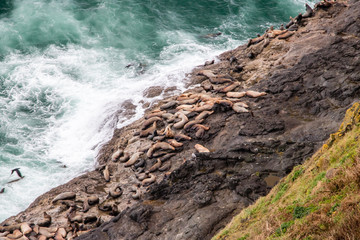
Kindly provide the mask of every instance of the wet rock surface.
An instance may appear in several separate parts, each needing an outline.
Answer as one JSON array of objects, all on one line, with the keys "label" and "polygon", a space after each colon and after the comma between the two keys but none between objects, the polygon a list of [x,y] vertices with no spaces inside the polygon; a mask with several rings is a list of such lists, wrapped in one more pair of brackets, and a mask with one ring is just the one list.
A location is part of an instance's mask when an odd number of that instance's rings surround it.
[{"label": "wet rock surface", "polygon": [[[68,240],[79,235],[78,239],[209,239],[237,213],[261,196],[266,195],[273,185],[269,179],[285,176],[294,167],[312,155],[339,126],[346,110],[360,96],[360,2],[352,1],[345,3],[331,3],[331,7],[315,9],[314,16],[303,20],[294,34],[285,38],[273,37],[269,41],[265,38],[222,54],[218,63],[207,65],[192,72],[192,83],[205,83],[180,95],[164,99],[146,113],[145,117],[124,128],[115,131],[112,139],[103,149],[98,159],[99,168],[62,185],[41,196],[26,210],[1,224],[11,226],[16,223],[27,222],[33,227],[44,218],[43,211],[52,217],[51,226],[62,227],[70,234]],[[76,193],[75,199],[61,199],[53,203],[53,199],[60,194],[69,191]],[[228,92],[245,92],[242,97],[230,98]],[[209,151],[194,150],[197,143]]]}]

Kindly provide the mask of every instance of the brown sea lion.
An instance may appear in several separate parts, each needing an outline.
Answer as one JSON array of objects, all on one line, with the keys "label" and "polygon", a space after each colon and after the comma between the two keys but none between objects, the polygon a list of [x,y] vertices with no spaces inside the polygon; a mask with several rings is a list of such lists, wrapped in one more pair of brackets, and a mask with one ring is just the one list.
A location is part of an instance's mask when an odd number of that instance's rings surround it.
[{"label": "brown sea lion", "polygon": [[59,200],[71,200],[76,198],[76,193],[72,192],[65,192],[63,193],[62,193],[56,196],[52,201],[52,203],[54,203]]},{"label": "brown sea lion", "polygon": [[110,181],[110,174],[109,169],[107,164],[103,172],[103,174],[105,181],[108,182]]},{"label": "brown sea lion", "polygon": [[123,150],[119,149],[113,153],[111,159],[113,162],[116,162],[123,153]]},{"label": "brown sea lion", "polygon": [[177,141],[174,139],[168,139],[167,142],[176,148],[183,146],[183,143],[181,143]]},{"label": "brown sea lion", "polygon": [[264,92],[260,92],[249,90],[247,92],[246,90],[246,95],[250,97],[256,98],[262,96],[266,95],[266,93]]},{"label": "brown sea lion", "polygon": [[142,181],[142,185],[145,186],[150,184],[156,181],[156,176],[152,174],[149,174],[149,178],[147,178]]},{"label": "brown sea lion", "polygon": [[174,147],[169,144],[165,142],[157,142],[159,143],[155,143],[152,147],[150,147],[147,153],[147,157],[151,158],[153,154],[153,152],[159,149],[168,150],[174,151],[175,149]]},{"label": "brown sea lion", "polygon": [[157,162],[147,171],[152,172],[153,172],[157,170],[159,168],[160,168],[162,163],[160,159],[157,159]]},{"label": "brown sea lion", "polygon": [[205,111],[201,112],[197,117],[196,115],[195,120],[200,120],[204,119],[208,116],[214,113],[214,111]]},{"label": "brown sea lion", "polygon": [[306,13],[302,15],[302,18],[308,18],[313,16],[313,10],[308,4],[304,5],[306,6]]},{"label": "brown sea lion", "polygon": [[131,157],[124,165],[125,167],[129,167],[133,165],[134,163],[135,165],[135,163],[143,153],[144,152],[136,152],[138,153],[134,153]]},{"label": "brown sea lion", "polygon": [[191,137],[188,136],[184,134],[180,133],[179,133],[174,136],[175,140],[179,141],[190,140],[191,140]]},{"label": "brown sea lion", "polygon": [[142,130],[144,130],[148,128],[148,126],[149,126],[155,122],[157,121],[161,121],[163,120],[159,117],[154,117],[150,118],[144,121],[142,126]]},{"label": "brown sea lion", "polygon": [[142,130],[140,133],[140,137],[147,137],[149,135],[153,135],[156,130],[157,127],[156,122],[157,121],[153,122],[153,125],[145,130]]},{"label": "brown sea lion", "polygon": [[245,96],[246,94],[246,92],[227,92],[226,95],[227,97],[234,98],[240,98]]},{"label": "brown sea lion", "polygon": [[208,149],[203,146],[199,144],[197,144],[194,146],[197,151],[200,152],[210,152]]},{"label": "brown sea lion", "polygon": [[50,215],[45,212],[43,212],[43,219],[37,223],[38,226],[43,227],[49,227],[51,225],[52,219]]},{"label": "brown sea lion", "polygon": [[145,116],[145,119],[149,119],[153,117],[161,117],[162,114],[166,113],[166,111],[162,111],[158,110],[159,111],[153,112]]},{"label": "brown sea lion", "polygon": [[177,112],[175,115],[175,117],[180,118],[181,120],[173,125],[174,128],[179,129],[183,128],[183,127],[188,121],[188,119],[185,114],[181,112]]},{"label": "brown sea lion", "polygon": [[113,198],[117,198],[121,196],[123,192],[123,191],[120,185],[117,185],[115,188],[110,190],[109,192],[109,196]]}]

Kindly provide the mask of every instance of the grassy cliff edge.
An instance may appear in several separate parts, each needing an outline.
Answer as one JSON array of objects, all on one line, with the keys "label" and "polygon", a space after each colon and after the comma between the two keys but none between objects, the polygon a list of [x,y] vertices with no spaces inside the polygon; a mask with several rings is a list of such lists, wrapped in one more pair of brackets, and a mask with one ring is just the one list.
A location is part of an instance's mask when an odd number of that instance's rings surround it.
[{"label": "grassy cliff edge", "polygon": [[324,144],[322,148],[303,164],[295,167],[291,173],[277,184],[268,195],[257,200],[254,204],[243,210],[239,215],[235,216],[229,224],[215,236],[213,240],[224,239],[246,240],[251,239],[297,239],[301,240],[320,239],[360,239],[360,138],[360,103],[356,102],[347,111],[343,122],[338,131],[330,136],[329,140]]}]

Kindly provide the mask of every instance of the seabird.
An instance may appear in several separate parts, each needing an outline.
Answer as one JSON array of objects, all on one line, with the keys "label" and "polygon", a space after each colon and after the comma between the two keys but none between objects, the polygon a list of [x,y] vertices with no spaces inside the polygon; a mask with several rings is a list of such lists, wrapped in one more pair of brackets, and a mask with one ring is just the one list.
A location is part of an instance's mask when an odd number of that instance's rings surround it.
[{"label": "seabird", "polygon": [[6,188],[2,188],[0,191],[0,195],[2,193],[4,193],[5,189]]},{"label": "seabird", "polygon": [[23,177],[19,169],[21,168],[16,168],[11,170],[11,176],[15,171],[20,178],[24,178],[24,175]]}]

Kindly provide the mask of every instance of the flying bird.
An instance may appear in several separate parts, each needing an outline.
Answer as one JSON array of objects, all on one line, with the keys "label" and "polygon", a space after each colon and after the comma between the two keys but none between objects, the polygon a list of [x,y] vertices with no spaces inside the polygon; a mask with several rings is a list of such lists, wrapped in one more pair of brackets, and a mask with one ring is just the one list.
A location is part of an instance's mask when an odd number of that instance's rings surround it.
[{"label": "flying bird", "polygon": [[16,168],[11,170],[11,176],[15,171],[20,178],[24,178],[24,175],[23,177],[19,169],[21,168]]},{"label": "flying bird", "polygon": [[6,188],[2,188],[0,191],[0,195],[2,193],[4,193],[5,189]]}]

